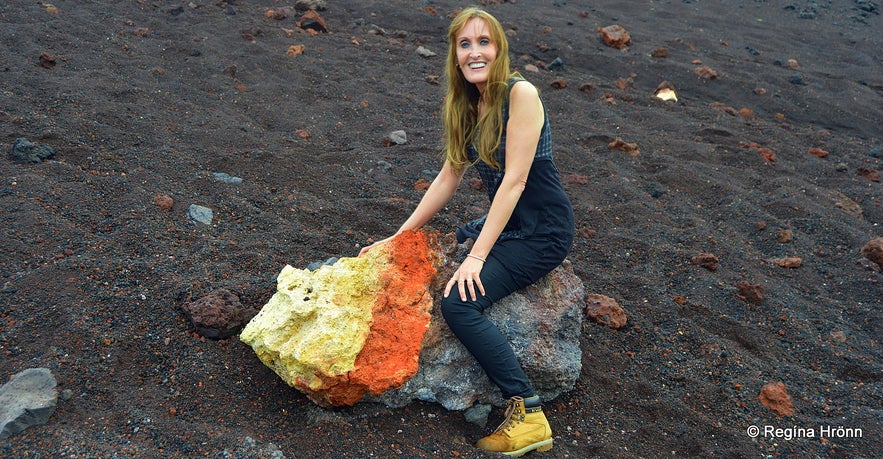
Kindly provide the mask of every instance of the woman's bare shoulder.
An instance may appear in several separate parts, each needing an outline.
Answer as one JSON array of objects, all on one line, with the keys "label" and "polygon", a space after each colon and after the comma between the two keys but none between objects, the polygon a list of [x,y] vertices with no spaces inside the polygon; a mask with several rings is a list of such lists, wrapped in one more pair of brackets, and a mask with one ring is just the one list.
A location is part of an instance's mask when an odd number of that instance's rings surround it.
[{"label": "woman's bare shoulder", "polygon": [[523,102],[539,102],[539,90],[530,82],[526,80],[519,80],[513,84],[510,90],[510,99],[511,103],[516,104]]}]

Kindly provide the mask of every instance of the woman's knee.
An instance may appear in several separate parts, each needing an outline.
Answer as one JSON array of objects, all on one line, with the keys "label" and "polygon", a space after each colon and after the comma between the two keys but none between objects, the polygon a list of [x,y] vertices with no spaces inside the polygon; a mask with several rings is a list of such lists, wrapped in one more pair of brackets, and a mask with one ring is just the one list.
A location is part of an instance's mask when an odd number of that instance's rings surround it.
[{"label": "woman's knee", "polygon": [[477,304],[462,301],[452,293],[452,294],[447,297],[442,299],[441,304],[441,312],[445,320],[449,325],[462,323],[466,319],[472,315],[481,313]]}]

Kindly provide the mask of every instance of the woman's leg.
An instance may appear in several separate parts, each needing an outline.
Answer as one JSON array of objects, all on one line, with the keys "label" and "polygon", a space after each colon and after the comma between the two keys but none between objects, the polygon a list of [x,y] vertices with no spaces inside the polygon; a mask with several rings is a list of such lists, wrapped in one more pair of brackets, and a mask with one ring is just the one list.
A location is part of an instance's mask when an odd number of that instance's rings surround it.
[{"label": "woman's leg", "polygon": [[489,257],[483,268],[480,276],[486,292],[485,296],[479,295],[476,301],[469,299],[462,301],[455,290],[446,298],[442,298],[442,313],[451,330],[477,360],[491,381],[499,387],[504,398],[518,396],[526,398],[532,396],[534,392],[508,341],[496,325],[491,322],[483,312],[494,303],[523,286],[518,284],[497,257]]}]

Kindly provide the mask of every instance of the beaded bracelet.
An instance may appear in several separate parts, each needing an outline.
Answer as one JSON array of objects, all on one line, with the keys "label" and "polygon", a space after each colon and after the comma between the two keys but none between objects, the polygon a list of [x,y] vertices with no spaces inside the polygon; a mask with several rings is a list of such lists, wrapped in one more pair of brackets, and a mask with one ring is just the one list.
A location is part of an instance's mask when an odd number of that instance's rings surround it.
[{"label": "beaded bracelet", "polygon": [[484,263],[486,263],[486,259],[470,253],[466,256],[469,257],[479,260]]}]

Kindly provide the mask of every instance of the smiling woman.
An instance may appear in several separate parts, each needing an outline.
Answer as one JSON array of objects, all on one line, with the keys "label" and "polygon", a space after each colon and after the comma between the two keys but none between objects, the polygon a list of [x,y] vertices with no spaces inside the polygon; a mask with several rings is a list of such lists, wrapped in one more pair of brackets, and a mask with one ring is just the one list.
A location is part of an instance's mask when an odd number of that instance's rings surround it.
[{"label": "smiling woman", "polygon": [[482,160],[495,167],[500,165],[493,154],[500,146],[502,132],[504,128],[502,117],[502,104],[487,103],[507,99],[509,94],[509,79],[520,75],[510,70],[509,45],[503,28],[495,17],[478,8],[466,8],[451,23],[448,36],[449,46],[446,65],[447,95],[444,106],[443,119],[445,126],[446,154],[456,167],[465,167],[469,162],[466,152],[467,143],[475,142]]},{"label": "smiling woman", "polygon": [[[449,46],[446,65],[447,89],[443,111],[446,162],[417,207],[396,234],[422,227],[443,208],[453,196],[468,168],[474,165],[488,193],[490,207],[486,216],[462,226],[457,231],[458,242],[474,239],[471,251],[445,286],[441,309],[448,326],[475,358],[507,401],[506,419],[494,433],[479,440],[476,447],[517,457],[533,450],[544,451],[552,448],[552,433],[539,399],[507,340],[483,312],[507,295],[531,284],[559,265],[569,253],[574,233],[574,219],[570,201],[564,191],[552,158],[551,127],[537,89],[519,74],[510,70],[507,40],[499,21],[480,8],[466,8],[456,16],[449,27]],[[389,238],[361,250],[366,252]]]},{"label": "smiling woman", "polygon": [[479,92],[483,91],[488,80],[490,68],[496,57],[497,53],[496,44],[492,41],[487,21],[482,18],[471,18],[457,34],[456,43],[456,53],[458,66],[465,79],[476,86]]}]

